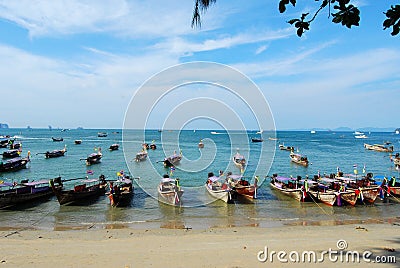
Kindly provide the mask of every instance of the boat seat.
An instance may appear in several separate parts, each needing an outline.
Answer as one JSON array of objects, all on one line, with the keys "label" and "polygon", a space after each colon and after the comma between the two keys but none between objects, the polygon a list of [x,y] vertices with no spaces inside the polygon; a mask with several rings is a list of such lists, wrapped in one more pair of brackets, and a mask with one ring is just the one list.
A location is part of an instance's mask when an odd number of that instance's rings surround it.
[{"label": "boat seat", "polygon": [[74,191],[76,192],[80,192],[85,190],[86,188],[86,184],[82,184],[84,185],[77,185],[74,187]]}]

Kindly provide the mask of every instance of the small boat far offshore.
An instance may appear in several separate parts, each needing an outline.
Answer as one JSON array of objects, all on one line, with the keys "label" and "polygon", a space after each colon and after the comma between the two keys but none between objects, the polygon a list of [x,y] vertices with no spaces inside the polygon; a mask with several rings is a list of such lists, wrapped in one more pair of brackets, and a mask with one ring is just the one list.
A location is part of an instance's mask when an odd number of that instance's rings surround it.
[{"label": "small boat far offshore", "polygon": [[295,163],[303,166],[306,167],[310,164],[309,163],[307,156],[296,153],[295,154],[292,150],[289,156],[290,156],[291,161]]}]

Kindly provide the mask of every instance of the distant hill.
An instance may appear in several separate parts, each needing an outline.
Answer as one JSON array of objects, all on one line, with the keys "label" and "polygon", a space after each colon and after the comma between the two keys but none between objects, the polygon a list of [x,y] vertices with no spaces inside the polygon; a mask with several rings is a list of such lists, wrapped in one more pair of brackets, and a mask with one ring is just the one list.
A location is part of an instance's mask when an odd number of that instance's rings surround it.
[{"label": "distant hill", "polygon": [[333,129],[333,131],[344,132],[351,132],[354,130],[348,127],[340,127],[338,128]]},{"label": "distant hill", "polygon": [[9,128],[8,124],[0,123],[0,129],[8,129]]}]

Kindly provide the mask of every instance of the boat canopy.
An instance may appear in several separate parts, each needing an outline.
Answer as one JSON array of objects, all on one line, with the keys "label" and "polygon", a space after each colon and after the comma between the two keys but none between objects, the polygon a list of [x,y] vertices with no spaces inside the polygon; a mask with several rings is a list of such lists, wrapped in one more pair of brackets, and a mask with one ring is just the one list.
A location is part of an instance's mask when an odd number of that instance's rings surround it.
[{"label": "boat canopy", "polygon": [[233,173],[232,175],[228,175],[227,178],[231,178],[235,180],[237,180],[243,177],[244,176],[239,175],[235,175]]},{"label": "boat canopy", "polygon": [[213,176],[208,178],[211,182],[214,182],[220,179],[222,177]]},{"label": "boat canopy", "polygon": [[12,187],[13,185],[13,183],[9,182],[2,182],[1,184],[0,182],[0,187]]},{"label": "boat canopy", "polygon": [[97,182],[99,180],[97,179],[85,179],[87,180],[83,180],[82,182],[87,183]]},{"label": "boat canopy", "polygon": [[28,186],[33,186],[43,184],[48,184],[49,182],[49,180],[44,179],[42,180],[29,182],[27,183],[23,183],[23,185]]},{"label": "boat canopy", "polygon": [[[297,179],[296,178],[292,178],[282,177],[279,176],[274,178],[277,180],[283,182],[293,181],[297,181]],[[317,182],[310,179],[309,179],[306,181],[310,184],[316,184]],[[303,182],[307,180],[306,179],[303,179],[299,180],[299,182]]]},{"label": "boat canopy", "polygon": [[129,184],[133,182],[129,179],[123,178],[121,178],[119,179],[115,182],[120,183]]},{"label": "boat canopy", "polygon": [[168,178],[162,178],[161,181],[162,182],[164,183],[169,182],[174,182],[174,179]]},{"label": "boat canopy", "polygon": [[238,153],[236,153],[234,157],[236,158],[234,159],[241,159],[239,160],[244,159],[246,158],[242,155]]}]

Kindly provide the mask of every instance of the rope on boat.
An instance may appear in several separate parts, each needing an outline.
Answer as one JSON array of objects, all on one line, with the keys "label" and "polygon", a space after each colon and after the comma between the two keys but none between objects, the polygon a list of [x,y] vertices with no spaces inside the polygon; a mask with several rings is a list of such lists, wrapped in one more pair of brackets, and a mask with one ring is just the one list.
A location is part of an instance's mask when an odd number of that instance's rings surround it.
[{"label": "rope on boat", "polygon": [[384,188],[380,188],[383,190],[390,196],[394,198],[397,202],[400,202],[400,200],[397,198],[392,194],[385,189]]},{"label": "rope on boat", "polygon": [[328,213],[316,202],[311,194],[309,194],[309,195],[313,201],[326,215],[331,216],[334,214],[330,214]]}]

